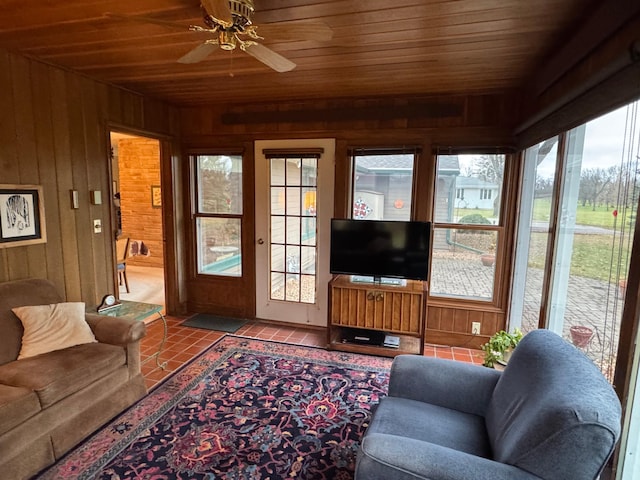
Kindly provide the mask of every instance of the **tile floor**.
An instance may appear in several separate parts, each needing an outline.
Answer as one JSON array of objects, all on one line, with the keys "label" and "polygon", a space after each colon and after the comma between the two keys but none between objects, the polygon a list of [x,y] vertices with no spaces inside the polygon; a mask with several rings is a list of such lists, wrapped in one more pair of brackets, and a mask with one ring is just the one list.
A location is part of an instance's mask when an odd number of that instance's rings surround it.
[{"label": "tile floor", "polygon": [[[157,365],[153,355],[157,351],[163,336],[163,325],[160,319],[153,321],[147,325],[147,334],[143,340],[141,346],[142,372],[145,378],[148,390],[152,388],[181,366],[213,344],[217,340],[224,336],[224,332],[213,331],[181,326],[185,318],[167,316],[168,333],[166,341],[159,357],[160,363],[167,362],[166,369],[160,369]],[[258,322],[253,322],[242,327],[234,334],[248,337],[266,340],[272,340],[310,346],[326,346],[326,340],[325,331],[293,326],[282,326]],[[452,359],[482,365],[483,352],[466,348],[432,345],[426,344],[424,356]]]}]

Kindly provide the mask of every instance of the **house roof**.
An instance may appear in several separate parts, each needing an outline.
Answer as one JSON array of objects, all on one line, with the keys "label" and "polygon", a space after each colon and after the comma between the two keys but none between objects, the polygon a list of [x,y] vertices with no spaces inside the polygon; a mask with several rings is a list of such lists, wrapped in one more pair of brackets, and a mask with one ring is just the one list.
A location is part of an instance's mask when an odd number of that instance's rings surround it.
[{"label": "house roof", "polygon": [[438,173],[448,175],[459,175],[460,171],[459,159],[457,155],[438,155]]},{"label": "house roof", "polygon": [[409,172],[413,170],[413,155],[369,155],[365,156],[357,156],[356,169],[359,172],[379,173],[390,172],[397,172],[404,171]]},{"label": "house roof", "polygon": [[495,189],[499,188],[496,184],[486,181],[476,177],[471,177],[458,176],[456,179],[456,188],[467,188],[469,189],[474,188]]}]

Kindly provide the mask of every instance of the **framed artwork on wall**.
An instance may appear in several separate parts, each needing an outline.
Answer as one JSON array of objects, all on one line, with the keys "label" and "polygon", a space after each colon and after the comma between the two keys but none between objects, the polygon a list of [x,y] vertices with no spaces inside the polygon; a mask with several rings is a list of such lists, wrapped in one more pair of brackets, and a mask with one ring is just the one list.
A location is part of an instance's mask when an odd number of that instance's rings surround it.
[{"label": "framed artwork on wall", "polygon": [[152,207],[156,208],[160,208],[162,206],[161,191],[161,187],[158,185],[152,185],[151,188],[151,201]]},{"label": "framed artwork on wall", "polygon": [[42,243],[46,243],[45,213],[41,186],[35,185],[16,185],[0,184],[0,248],[4,248]]}]

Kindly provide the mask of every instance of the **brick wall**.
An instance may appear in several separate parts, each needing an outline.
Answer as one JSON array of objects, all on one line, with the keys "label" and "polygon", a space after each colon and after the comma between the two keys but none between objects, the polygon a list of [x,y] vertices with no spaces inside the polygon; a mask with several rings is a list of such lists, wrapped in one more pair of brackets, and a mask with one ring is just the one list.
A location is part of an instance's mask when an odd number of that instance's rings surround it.
[{"label": "brick wall", "polygon": [[150,257],[139,256],[130,258],[127,263],[131,265],[162,267],[163,263],[162,221],[161,208],[152,207],[151,186],[160,185],[160,157],[159,144],[157,140],[141,138],[121,139],[118,144],[119,183],[121,198],[122,232],[133,240],[143,241],[150,251]]}]

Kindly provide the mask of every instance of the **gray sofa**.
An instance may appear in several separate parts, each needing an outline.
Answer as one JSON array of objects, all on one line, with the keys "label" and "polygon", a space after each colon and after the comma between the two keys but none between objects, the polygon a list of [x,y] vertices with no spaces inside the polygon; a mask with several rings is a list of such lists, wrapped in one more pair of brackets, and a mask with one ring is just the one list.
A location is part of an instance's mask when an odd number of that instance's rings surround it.
[{"label": "gray sofa", "polygon": [[593,363],[580,351],[557,335],[547,330],[537,330],[526,335],[515,350],[504,372],[483,367],[446,360],[407,355],[397,356],[392,365],[388,397],[383,398],[374,413],[359,449],[355,480],[427,479],[432,480],[517,480],[521,479],[586,480],[596,479],[611,455],[619,438],[621,425],[621,407],[614,390]]},{"label": "gray sofa", "polygon": [[78,345],[18,360],[24,328],[11,309],[18,306],[55,304],[64,301],[52,283],[43,279],[28,279],[0,284],[0,478],[15,480],[27,478],[53,463],[83,439],[120,412],[146,394],[146,387],[140,371],[140,340],[146,333],[145,323],[88,313],[85,318],[98,342]]}]

